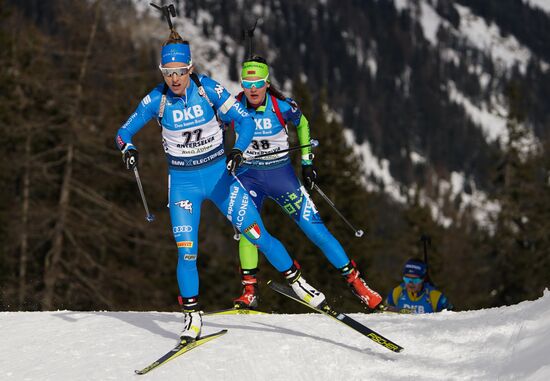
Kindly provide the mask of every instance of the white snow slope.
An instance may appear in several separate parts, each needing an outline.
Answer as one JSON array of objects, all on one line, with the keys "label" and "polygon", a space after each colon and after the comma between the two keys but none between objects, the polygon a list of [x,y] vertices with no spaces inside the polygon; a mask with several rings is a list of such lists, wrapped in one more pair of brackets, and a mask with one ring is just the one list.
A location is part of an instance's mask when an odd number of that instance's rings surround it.
[{"label": "white snow slope", "polygon": [[546,290],[543,297],[535,301],[527,301],[513,306],[465,312],[445,312],[431,315],[355,314],[350,315],[406,348],[402,353],[393,353],[334,320],[318,314],[235,316],[204,317],[203,333],[209,333],[226,327],[229,331],[226,335],[193,350],[143,376],[134,375],[134,369],[141,369],[175,345],[182,324],[180,314],[152,312],[0,312],[0,380],[7,380],[180,380],[403,380],[550,380],[550,292]]}]

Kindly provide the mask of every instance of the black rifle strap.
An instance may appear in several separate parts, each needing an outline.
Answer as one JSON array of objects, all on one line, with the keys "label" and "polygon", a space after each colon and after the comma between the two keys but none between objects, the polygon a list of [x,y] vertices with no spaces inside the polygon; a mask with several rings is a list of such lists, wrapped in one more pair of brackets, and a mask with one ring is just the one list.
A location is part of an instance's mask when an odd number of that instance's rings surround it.
[{"label": "black rifle strap", "polygon": [[163,125],[161,124],[163,116],[166,103],[166,95],[169,88],[167,84],[165,82],[163,89],[161,100],[159,108],[157,121],[160,127],[161,126]]},{"label": "black rifle strap", "polygon": [[214,105],[209,98],[197,74],[193,72],[189,75],[198,88],[199,95],[205,99],[206,99],[209,104],[212,108],[219,124],[220,122],[217,111]]}]

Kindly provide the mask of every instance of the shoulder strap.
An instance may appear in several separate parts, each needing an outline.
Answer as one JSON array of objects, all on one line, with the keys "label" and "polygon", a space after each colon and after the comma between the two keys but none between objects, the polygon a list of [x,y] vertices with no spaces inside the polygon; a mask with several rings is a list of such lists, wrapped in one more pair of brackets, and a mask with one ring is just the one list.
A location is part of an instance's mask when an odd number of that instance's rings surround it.
[{"label": "shoulder strap", "polygon": [[193,73],[190,74],[190,78],[191,78],[198,88],[199,95],[205,99],[206,99],[209,104],[212,108],[217,119],[218,119],[217,111],[214,105],[209,98],[197,74],[193,72]]},{"label": "shoulder strap", "polygon": [[[209,98],[201,82],[196,73],[190,73],[190,77],[198,88],[199,95],[205,99],[206,99],[210,106],[211,106],[218,121],[219,122],[217,111],[214,105]],[[158,115],[158,119],[157,120],[160,126],[163,117],[166,101],[166,95],[169,87],[165,82],[163,89]]]},{"label": "shoulder strap", "polygon": [[165,82],[164,85],[162,93],[161,100],[159,108],[157,121],[159,125],[160,127],[163,116],[166,103],[166,95],[169,87],[168,86]]},{"label": "shoulder strap", "polygon": [[194,72],[190,74],[190,78],[191,78],[198,88],[198,92],[200,96],[204,98],[209,104],[213,110],[214,112],[215,117],[219,124],[221,124],[217,111],[214,105],[209,98],[198,76],[195,72]]},{"label": "shoulder strap", "polygon": [[277,117],[281,125],[281,126],[286,127],[286,123],[283,117],[278,104],[277,99],[273,94],[270,94],[272,104]]}]

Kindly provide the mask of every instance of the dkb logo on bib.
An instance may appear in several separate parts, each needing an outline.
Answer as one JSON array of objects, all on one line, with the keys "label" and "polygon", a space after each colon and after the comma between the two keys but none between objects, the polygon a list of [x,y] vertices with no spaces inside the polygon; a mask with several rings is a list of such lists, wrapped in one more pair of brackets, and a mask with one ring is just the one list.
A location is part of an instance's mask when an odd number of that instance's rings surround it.
[{"label": "dkb logo on bib", "polygon": [[193,107],[189,108],[184,108],[182,112],[182,110],[173,110],[173,118],[175,123],[180,122],[183,120],[187,120],[194,119],[200,117],[204,115],[204,111],[200,105],[194,105]]}]

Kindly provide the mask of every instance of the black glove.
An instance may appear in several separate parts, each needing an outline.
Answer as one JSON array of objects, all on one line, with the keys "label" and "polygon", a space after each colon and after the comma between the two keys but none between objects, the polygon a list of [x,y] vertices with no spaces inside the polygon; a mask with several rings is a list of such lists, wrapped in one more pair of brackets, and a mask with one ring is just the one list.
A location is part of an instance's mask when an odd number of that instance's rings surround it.
[{"label": "black glove", "polygon": [[302,165],[302,176],[304,184],[307,190],[312,190],[314,185],[317,180],[317,174],[315,170],[312,165]]},{"label": "black glove", "polygon": [[227,166],[226,167],[229,172],[233,174],[234,174],[236,169],[240,166],[243,160],[243,153],[239,149],[233,148],[228,155],[226,159]]},{"label": "black glove", "polygon": [[138,163],[138,151],[135,149],[131,148],[123,152],[123,162],[125,163],[126,167],[128,170],[132,170],[137,167]]}]

